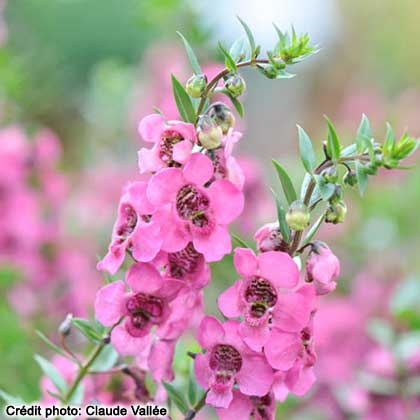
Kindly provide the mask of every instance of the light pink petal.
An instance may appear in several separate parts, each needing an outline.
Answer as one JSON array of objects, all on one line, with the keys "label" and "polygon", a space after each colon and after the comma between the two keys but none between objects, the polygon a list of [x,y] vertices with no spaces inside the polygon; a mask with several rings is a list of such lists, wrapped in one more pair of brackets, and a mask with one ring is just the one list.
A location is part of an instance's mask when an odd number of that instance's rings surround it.
[{"label": "light pink petal", "polygon": [[241,302],[240,295],[240,289],[242,285],[242,281],[238,280],[229,288],[222,293],[218,298],[218,304],[219,308],[223,315],[229,318],[232,318],[240,316],[242,312]]},{"label": "light pink petal", "polygon": [[228,408],[231,402],[233,397],[232,390],[231,388],[227,388],[222,391],[220,390],[216,390],[212,388],[211,387],[206,397],[206,403],[214,407],[221,408]]},{"label": "light pink petal", "polygon": [[295,362],[302,347],[299,335],[294,333],[285,333],[275,329],[271,333],[270,339],[266,344],[264,350],[268,361],[273,368],[281,370],[287,370],[291,368]]},{"label": "light pink petal", "polygon": [[127,190],[128,202],[131,203],[136,210],[140,215],[148,215],[152,214],[155,210],[155,206],[152,205],[149,201],[146,194],[148,182],[140,181],[138,182],[133,182],[127,186]]},{"label": "light pink petal", "polygon": [[212,183],[209,188],[209,194],[211,198],[211,207],[215,217],[220,224],[228,224],[235,220],[243,211],[244,203],[244,195],[234,184],[229,181],[224,179],[220,179]]},{"label": "light pink petal", "polygon": [[174,354],[175,347],[176,341],[169,341],[159,340],[153,345],[149,359],[149,367],[151,371],[152,376],[154,380],[160,382],[160,381],[171,382],[174,378],[174,372],[172,366]]},{"label": "light pink petal", "polygon": [[245,277],[250,277],[256,275],[258,270],[258,261],[253,250],[249,248],[236,248],[234,255],[234,264],[237,271],[241,276]]},{"label": "light pink petal", "polygon": [[193,146],[191,142],[187,140],[185,140],[175,144],[173,147],[172,156],[175,161],[180,163],[184,163],[190,156],[192,152],[192,148]]},{"label": "light pink petal", "polygon": [[212,316],[206,316],[201,322],[199,328],[197,339],[202,348],[209,350],[211,350],[213,346],[219,343],[223,340],[225,332],[223,326],[218,319]]},{"label": "light pink petal", "polygon": [[190,123],[178,122],[173,122],[171,121],[170,129],[171,129],[181,134],[184,139],[188,140],[192,143],[196,143],[196,134],[194,125]]},{"label": "light pink petal", "polygon": [[131,236],[132,252],[135,259],[140,262],[147,262],[152,261],[160,250],[163,242],[163,235],[161,234],[160,225],[153,222],[147,223],[139,223]]},{"label": "light pink petal", "polygon": [[139,124],[138,129],[139,133],[145,141],[150,142],[156,142],[159,138],[162,132],[166,127],[165,120],[163,116],[159,114],[150,114],[142,119]]},{"label": "light pink petal", "polygon": [[297,363],[288,373],[287,371],[285,382],[291,392],[298,396],[302,396],[307,393],[312,386],[316,380],[313,367],[306,367],[301,365],[301,363]]},{"label": "light pink petal", "polygon": [[244,172],[243,171],[241,167],[237,161],[234,157],[230,156],[230,157],[226,159],[226,164],[228,171],[229,177],[229,181],[231,181],[238,189],[242,191],[246,181]]},{"label": "light pink petal", "polygon": [[273,324],[282,330],[288,332],[298,332],[304,328],[309,322],[311,313],[315,308],[315,295],[313,286],[308,284],[301,287],[298,291],[285,294],[280,294],[273,312]]},{"label": "light pink petal", "polygon": [[147,189],[147,196],[150,202],[155,205],[162,205],[174,200],[179,190],[185,182],[181,170],[177,168],[166,168],[155,174],[150,180]]},{"label": "light pink petal", "polygon": [[142,174],[155,171],[163,167],[163,163],[159,158],[157,147],[155,145],[152,149],[142,148],[138,151],[138,162],[140,173]]},{"label": "light pink petal", "polygon": [[197,382],[203,389],[207,390],[209,387],[212,373],[209,367],[209,354],[204,354],[200,353],[196,355],[194,362],[194,371]]},{"label": "light pink petal", "polygon": [[145,293],[153,293],[159,290],[162,286],[164,281],[161,275],[157,269],[151,264],[147,263],[137,263],[132,265],[128,271],[126,280],[129,286],[134,293],[142,292]]},{"label": "light pink petal", "polygon": [[245,322],[240,325],[239,331],[240,335],[246,344],[253,350],[258,352],[262,351],[263,347],[270,338],[270,332],[269,328],[268,323],[263,323],[258,326],[252,326]]},{"label": "light pink petal", "polygon": [[99,322],[100,322],[105,326],[112,326],[125,314],[124,307],[124,303],[126,295],[124,282],[120,280],[111,283],[103,287],[97,292],[95,302],[95,315]]},{"label": "light pink petal", "polygon": [[125,253],[126,243],[124,243],[119,246],[113,246],[111,245],[109,250],[105,257],[100,261],[99,261],[97,265],[97,269],[101,271],[106,271],[113,276],[118,270],[122,264],[125,258]]},{"label": "light pink petal", "polygon": [[231,238],[228,230],[225,226],[221,226],[217,225],[209,235],[204,235],[193,233],[193,243],[196,250],[204,255],[205,260],[208,262],[220,261],[225,255],[231,253]]},{"label": "light pink petal", "polygon": [[254,407],[248,396],[242,395],[239,391],[235,390],[233,392],[233,399],[230,404],[228,408],[224,409],[216,409],[217,414],[220,420],[236,420],[249,419],[251,413]]},{"label": "light pink petal", "polygon": [[242,362],[242,367],[236,376],[239,386],[240,391],[246,395],[255,396],[265,396],[270,391],[273,381],[273,370],[271,367],[263,357],[256,356],[254,357],[243,357]]},{"label": "light pink petal", "polygon": [[214,170],[213,164],[210,159],[206,156],[200,153],[193,153],[185,164],[183,171],[184,177],[187,181],[197,185],[204,185],[212,177]]},{"label": "light pink petal", "polygon": [[281,402],[284,402],[287,398],[289,391],[284,381],[285,379],[286,374],[285,372],[277,371],[274,376],[274,380],[272,388],[273,394],[274,392],[275,399]]},{"label": "light pink petal", "polygon": [[298,284],[299,278],[299,271],[297,266],[289,254],[283,252],[273,251],[269,251],[263,253],[258,256],[258,260],[261,276],[271,282],[276,288],[293,288]]},{"label": "light pink petal", "polygon": [[124,324],[121,324],[114,328],[111,334],[111,340],[117,352],[123,356],[127,355],[131,355],[135,356],[139,353],[143,352],[144,348],[150,346],[150,341],[152,340],[152,336],[148,334],[142,337],[134,337],[129,334]]}]

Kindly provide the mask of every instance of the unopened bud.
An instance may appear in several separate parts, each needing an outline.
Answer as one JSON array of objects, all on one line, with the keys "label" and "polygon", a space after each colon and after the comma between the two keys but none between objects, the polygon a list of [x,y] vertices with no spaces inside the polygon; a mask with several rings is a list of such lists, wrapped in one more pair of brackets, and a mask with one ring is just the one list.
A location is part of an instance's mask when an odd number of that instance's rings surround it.
[{"label": "unopened bud", "polygon": [[235,74],[226,79],[224,86],[230,94],[231,96],[236,98],[244,93],[246,89],[246,85],[244,80],[240,75],[236,74]]},{"label": "unopened bud", "polygon": [[278,76],[279,72],[279,71],[276,67],[271,64],[269,64],[261,68],[262,73],[268,78],[270,79],[274,79]]},{"label": "unopened bud", "polygon": [[343,201],[340,202],[332,205],[327,209],[327,211],[325,219],[326,223],[338,224],[344,222],[347,211],[347,207]]},{"label": "unopened bud", "polygon": [[187,81],[186,86],[186,90],[189,95],[194,98],[199,98],[204,93],[207,83],[207,79],[206,75],[202,74],[200,75],[194,75]]},{"label": "unopened bud", "polygon": [[334,192],[330,198],[329,201],[330,204],[335,204],[341,202],[343,198],[343,194],[342,190],[341,185],[337,184],[334,187]]},{"label": "unopened bud", "polygon": [[228,106],[221,102],[218,102],[211,105],[206,114],[215,122],[217,126],[221,127],[223,134],[227,134],[230,128],[234,126],[235,122],[235,118]]},{"label": "unopened bud", "polygon": [[58,330],[61,335],[66,336],[70,334],[71,330],[73,315],[74,314],[69,313],[59,326]]},{"label": "unopened bud", "polygon": [[338,179],[338,172],[336,167],[334,166],[333,166],[326,169],[322,172],[322,175],[324,179],[327,183],[336,183]]},{"label": "unopened bud", "polygon": [[306,205],[302,201],[298,200],[293,202],[290,207],[286,215],[286,222],[290,228],[296,231],[300,231],[305,229],[308,225],[310,221],[310,213]]},{"label": "unopened bud", "polygon": [[214,120],[207,116],[201,116],[197,128],[198,138],[200,145],[209,150],[215,149],[221,145],[223,134],[222,128],[216,124]]},{"label": "unopened bud", "polygon": [[344,184],[349,186],[352,187],[356,186],[358,182],[357,176],[355,171],[351,170],[352,171],[349,171],[344,175],[343,180]]}]

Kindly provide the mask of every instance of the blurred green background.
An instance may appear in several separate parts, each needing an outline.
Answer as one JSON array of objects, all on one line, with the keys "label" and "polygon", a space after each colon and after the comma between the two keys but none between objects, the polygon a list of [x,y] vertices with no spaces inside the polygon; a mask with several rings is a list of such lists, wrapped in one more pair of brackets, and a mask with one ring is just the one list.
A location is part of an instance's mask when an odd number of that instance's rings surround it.
[{"label": "blurred green background", "polygon": [[[49,127],[57,134],[64,148],[60,168],[69,177],[72,191],[64,205],[65,230],[76,236],[81,232],[92,243],[93,255],[103,255],[111,229],[117,202],[105,201],[109,208],[97,207],[107,216],[97,222],[94,216],[84,221],[83,197],[107,189],[107,179],[96,168],[110,165],[121,177],[113,177],[117,193],[129,175],[136,171],[135,154],[141,143],[135,129],[140,116],[152,111],[153,99],[161,100],[157,91],[164,82],[155,76],[160,72],[181,69],[180,79],[185,81],[188,76],[184,52],[175,31],[180,30],[190,41],[200,57],[207,62],[221,60],[215,48],[218,38],[229,44],[240,35],[241,28],[234,15],[239,14],[255,31],[257,39],[268,49],[275,38],[271,20],[286,29],[292,22],[299,31],[308,31],[322,48],[321,52],[297,68],[297,78],[274,83],[247,71],[246,119],[241,124],[246,131],[239,150],[258,159],[268,187],[275,183],[269,160],[274,157],[285,164],[299,183],[302,172],[297,159],[297,138],[295,124],[303,126],[319,146],[326,133],[322,116],[326,113],[349,143],[353,140],[362,112],[368,113],[377,137],[383,138],[388,120],[396,127],[399,136],[406,127],[413,136],[420,136],[420,55],[418,45],[420,37],[420,7],[415,0],[348,1],[344,0],[220,1],[154,0],[9,0],[4,3],[2,31],[6,32],[0,51],[0,120],[2,127],[16,122],[31,134],[41,127]],[[369,186],[366,199],[361,200],[356,193],[350,193],[348,223],[335,234],[325,231],[326,240],[335,243],[343,266],[339,294],[350,290],[352,279],[365,267],[382,266],[382,273],[395,274],[402,281],[409,276],[420,277],[419,255],[420,249],[420,167],[417,163],[411,171],[381,175]],[[34,351],[45,353],[45,348],[33,332],[35,327],[51,330],[52,326],[43,318],[21,320],[6,297],[11,285],[19,281],[19,274],[6,267],[0,271],[1,304],[0,309],[0,387],[30,400],[38,397],[37,385],[40,373],[32,358]],[[214,268],[214,284],[208,293],[208,308],[214,313],[214,298],[234,277],[233,272],[222,265]],[[255,225],[275,219],[267,213],[255,217]],[[172,62],[173,58],[181,62],[177,68]],[[251,238],[250,230],[242,234]]]}]

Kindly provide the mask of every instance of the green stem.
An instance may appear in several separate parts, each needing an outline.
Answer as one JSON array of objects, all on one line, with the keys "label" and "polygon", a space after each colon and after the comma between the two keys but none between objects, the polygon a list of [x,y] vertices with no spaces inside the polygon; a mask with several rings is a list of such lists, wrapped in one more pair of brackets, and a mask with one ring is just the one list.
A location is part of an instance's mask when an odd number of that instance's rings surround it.
[{"label": "green stem", "polygon": [[[209,96],[212,90],[216,87],[219,80],[231,72],[231,70],[225,68],[217,74],[207,85],[205,90],[201,97],[201,99],[197,109],[197,115],[196,124],[198,121],[198,119],[203,110],[205,103]],[[238,68],[250,66],[255,65],[258,63],[266,63],[270,61],[266,59],[257,60],[253,59],[255,60],[251,60],[244,62],[236,64]]]},{"label": "green stem", "polygon": [[201,409],[205,406],[205,402],[208,391],[206,391],[204,395],[202,397],[196,404],[193,409],[189,410],[186,415],[184,419],[185,420],[190,420],[194,419],[194,418]]}]

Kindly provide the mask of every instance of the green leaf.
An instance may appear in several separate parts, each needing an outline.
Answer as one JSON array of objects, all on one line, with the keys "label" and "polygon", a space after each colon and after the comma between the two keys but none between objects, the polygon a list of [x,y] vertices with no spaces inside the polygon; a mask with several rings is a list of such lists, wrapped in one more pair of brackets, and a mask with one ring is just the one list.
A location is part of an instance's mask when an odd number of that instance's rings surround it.
[{"label": "green leaf", "polygon": [[299,138],[299,142],[300,156],[304,167],[308,173],[312,173],[316,166],[316,158],[314,150],[312,144],[311,140],[303,128],[298,125]]},{"label": "green leaf", "polygon": [[102,340],[102,336],[97,330],[93,324],[88,320],[80,318],[73,318],[72,321],[73,325],[80,331],[90,340],[96,343],[101,341]]},{"label": "green leaf", "polygon": [[310,228],[307,233],[302,243],[302,246],[304,246],[308,244],[313,238],[319,229],[325,219],[326,213],[324,212]]},{"label": "green leaf", "polygon": [[272,158],[272,162],[277,172],[279,178],[286,198],[289,205],[290,204],[297,200],[297,194],[294,187],[292,182],[287,172],[284,168],[277,160],[273,159]]},{"label": "green leaf", "polygon": [[191,99],[185,90],[182,84],[178,81],[174,75],[172,75],[172,84],[174,97],[178,110],[183,121],[187,122],[194,123],[196,118],[196,115]]},{"label": "green leaf", "polygon": [[348,146],[341,150],[341,157],[348,157],[353,155],[357,153],[357,149],[356,144],[352,144]]},{"label": "green leaf", "polygon": [[244,109],[242,104],[238,99],[233,97],[230,95],[228,95],[230,99],[236,110],[242,119],[244,116]]},{"label": "green leaf", "polygon": [[339,159],[340,155],[341,148],[339,139],[334,126],[327,116],[324,116],[325,119],[327,123],[329,132],[328,134],[327,145],[327,151],[332,160],[336,162]]},{"label": "green leaf", "polygon": [[193,406],[195,405],[197,401],[197,397],[199,389],[197,383],[194,372],[194,363],[193,359],[190,363],[189,374],[188,393],[188,397],[189,403]]},{"label": "green leaf", "polygon": [[229,51],[229,52],[231,56],[235,62],[240,62],[245,61],[250,59],[251,55],[249,43],[245,37],[241,37],[235,41],[234,42],[231,47]]},{"label": "green leaf", "polygon": [[251,50],[251,57],[254,57],[255,52],[256,48],[255,40],[253,36],[252,32],[247,24],[238,16],[237,17],[238,19],[244,29],[248,39]]},{"label": "green leaf", "polygon": [[282,69],[283,70],[279,70],[278,75],[277,74],[276,79],[288,79],[293,78],[297,75],[288,72]]},{"label": "green leaf", "polygon": [[188,57],[189,60],[194,73],[197,75],[199,75],[203,73],[200,66],[199,62],[191,46],[181,32],[177,31],[177,33],[181,38],[184,44]]},{"label": "green leaf", "polygon": [[236,73],[238,70],[236,63],[232,56],[229,53],[223,46],[221,42],[219,42],[219,48],[225,58],[225,64],[228,69],[232,72]]},{"label": "green leaf", "polygon": [[168,383],[164,382],[163,381],[163,386],[164,386],[167,392],[170,399],[178,408],[184,415],[186,414],[189,408],[188,404],[183,395],[183,394],[172,385]]},{"label": "green leaf", "polygon": [[368,183],[368,175],[365,167],[357,160],[355,163],[356,174],[358,182],[358,186],[359,190],[361,196],[363,196],[366,190]]},{"label": "green leaf", "polygon": [[71,357],[58,346],[48,339],[41,331],[37,330],[36,329],[36,333],[40,338],[50,349],[68,359],[74,361]]},{"label": "green leaf", "polygon": [[241,246],[247,248],[251,248],[245,241],[236,234],[232,232],[231,233],[231,237]]},{"label": "green leaf", "polygon": [[54,365],[43,357],[39,355],[35,355],[34,357],[36,361],[39,365],[46,376],[50,378],[56,388],[61,394],[65,393],[67,389],[67,385],[64,379],[60,373]]},{"label": "green leaf", "polygon": [[289,243],[290,241],[290,229],[286,221],[286,213],[285,209],[281,203],[281,202],[275,191],[271,190],[276,202],[277,214],[279,224],[279,228],[282,236],[285,242]]},{"label": "green leaf", "polygon": [[362,114],[362,118],[357,132],[356,144],[357,150],[361,154],[364,150],[366,141],[370,141],[373,136],[372,133],[370,122],[368,118],[365,114]]},{"label": "green leaf", "polygon": [[91,366],[91,371],[106,371],[114,367],[118,360],[119,356],[118,354],[111,344],[109,344],[103,348],[100,354]]},{"label": "green leaf", "polygon": [[314,175],[316,183],[318,187],[321,197],[324,201],[328,201],[331,198],[335,191],[335,185],[331,183],[326,182],[326,181],[323,176],[319,175]]},{"label": "green leaf", "polygon": [[390,124],[388,122],[386,123],[387,127],[387,131],[385,141],[383,147],[383,153],[385,158],[392,157],[395,145],[395,136],[392,128]]}]

